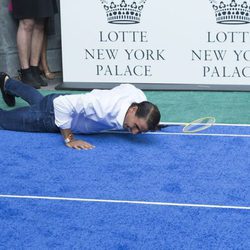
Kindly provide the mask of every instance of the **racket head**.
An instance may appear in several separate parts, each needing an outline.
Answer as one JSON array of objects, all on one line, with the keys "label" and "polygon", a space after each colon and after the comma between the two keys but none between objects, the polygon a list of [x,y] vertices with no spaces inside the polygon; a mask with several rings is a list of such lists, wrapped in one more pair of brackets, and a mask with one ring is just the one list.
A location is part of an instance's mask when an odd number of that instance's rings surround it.
[{"label": "racket head", "polygon": [[186,133],[195,133],[206,129],[210,127],[214,124],[216,120],[215,117],[203,117],[198,119],[197,119],[191,122],[186,124],[183,129],[183,132]]}]

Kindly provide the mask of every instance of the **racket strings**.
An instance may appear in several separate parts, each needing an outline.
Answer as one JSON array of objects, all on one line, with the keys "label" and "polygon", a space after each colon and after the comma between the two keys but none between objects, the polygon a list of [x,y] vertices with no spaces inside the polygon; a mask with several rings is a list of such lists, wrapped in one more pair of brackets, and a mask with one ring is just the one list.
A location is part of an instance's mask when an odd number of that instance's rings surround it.
[{"label": "racket strings", "polygon": [[195,120],[185,125],[183,129],[183,132],[188,133],[193,133],[201,131],[206,129],[212,126],[215,122],[215,118],[213,117],[204,117]]}]

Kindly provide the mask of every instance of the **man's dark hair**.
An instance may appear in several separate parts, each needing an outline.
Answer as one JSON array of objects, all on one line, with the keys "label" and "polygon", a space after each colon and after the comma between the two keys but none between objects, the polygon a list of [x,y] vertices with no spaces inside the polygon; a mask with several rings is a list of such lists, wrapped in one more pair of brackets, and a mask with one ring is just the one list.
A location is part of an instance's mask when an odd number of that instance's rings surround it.
[{"label": "man's dark hair", "polygon": [[152,103],[147,101],[144,101],[140,103],[132,103],[130,107],[137,106],[138,108],[135,114],[138,118],[143,118],[145,119],[147,123],[148,129],[153,131],[158,129],[158,125],[160,121],[161,115],[159,110],[157,106]]}]

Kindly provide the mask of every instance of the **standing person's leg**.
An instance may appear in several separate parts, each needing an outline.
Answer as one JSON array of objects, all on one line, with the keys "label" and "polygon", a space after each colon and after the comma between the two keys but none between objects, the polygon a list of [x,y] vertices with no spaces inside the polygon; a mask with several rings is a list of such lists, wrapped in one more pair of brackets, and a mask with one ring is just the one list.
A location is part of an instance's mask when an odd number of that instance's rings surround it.
[{"label": "standing person's leg", "polygon": [[44,28],[45,22],[44,24],[44,19],[38,19],[40,20],[35,20],[35,23],[32,35],[31,44],[30,64],[30,65],[33,75],[37,82],[38,82],[43,86],[47,86],[48,84],[41,78],[40,73],[39,67],[38,67],[41,55],[43,43],[44,35]]},{"label": "standing person's leg", "polygon": [[41,55],[40,65],[40,69],[43,73],[45,77],[46,78],[50,80],[53,80],[56,76],[56,74],[50,71],[50,70],[47,60],[47,35],[45,31],[43,45]]},{"label": "standing person's leg", "polygon": [[46,79],[53,80],[56,76],[56,74],[50,71],[50,70],[47,59],[47,45],[49,29],[49,25],[51,18],[45,18],[44,35],[43,44],[42,48],[40,61],[39,66],[40,70],[43,74]]},{"label": "standing person's leg", "polygon": [[19,20],[19,25],[17,33],[17,45],[20,64],[21,69],[20,71],[21,75],[21,79],[22,81],[27,83],[36,88],[37,88],[41,87],[39,85],[34,78],[32,72],[30,68],[30,63],[31,47],[32,35],[34,28],[35,24],[35,20],[33,19],[23,19]]},{"label": "standing person's leg", "polygon": [[20,65],[22,70],[28,69],[30,64],[29,63],[30,59],[31,47],[31,40],[35,22],[33,19],[21,19],[23,20],[19,20],[19,25],[17,33],[17,45],[19,57]]},{"label": "standing person's leg", "polygon": [[43,41],[44,35],[44,19],[38,19],[40,20],[35,20],[34,27],[32,35],[31,44],[31,52],[30,61],[30,65],[33,66],[37,67],[39,63],[41,54]]}]

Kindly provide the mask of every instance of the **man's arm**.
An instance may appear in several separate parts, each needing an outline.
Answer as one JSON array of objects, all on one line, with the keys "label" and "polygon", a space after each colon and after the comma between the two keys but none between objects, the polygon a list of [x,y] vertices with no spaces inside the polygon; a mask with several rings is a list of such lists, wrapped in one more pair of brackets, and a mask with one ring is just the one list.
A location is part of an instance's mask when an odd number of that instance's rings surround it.
[{"label": "man's arm", "polygon": [[69,96],[65,95],[63,96],[57,97],[54,101],[55,123],[60,129],[60,131],[64,139],[65,145],[72,148],[77,149],[90,149],[94,148],[94,146],[84,141],[75,139],[73,134],[70,128],[71,126],[72,119],[72,115],[75,111],[76,113],[75,107],[77,106],[78,98],[79,96],[73,95]]},{"label": "man's arm", "polygon": [[60,129],[60,131],[64,139],[65,145],[71,148],[77,149],[79,150],[83,149],[87,150],[96,147],[84,141],[80,140],[78,140],[74,139],[74,136],[71,130],[69,129]]}]

